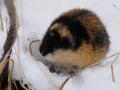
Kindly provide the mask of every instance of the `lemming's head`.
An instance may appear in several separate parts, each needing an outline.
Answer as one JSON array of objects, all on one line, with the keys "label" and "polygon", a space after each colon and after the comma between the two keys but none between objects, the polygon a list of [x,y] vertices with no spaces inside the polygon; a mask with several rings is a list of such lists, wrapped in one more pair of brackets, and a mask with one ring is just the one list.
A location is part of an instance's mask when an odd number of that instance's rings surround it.
[{"label": "lemming's head", "polygon": [[47,31],[43,39],[42,43],[40,47],[40,51],[43,56],[47,55],[48,54],[53,52],[58,49],[62,49],[64,50],[69,49],[76,50],[81,45],[83,40],[89,41],[89,36],[86,32],[85,28],[83,27],[79,21],[69,17],[61,17],[57,19],[51,24],[51,25]]}]

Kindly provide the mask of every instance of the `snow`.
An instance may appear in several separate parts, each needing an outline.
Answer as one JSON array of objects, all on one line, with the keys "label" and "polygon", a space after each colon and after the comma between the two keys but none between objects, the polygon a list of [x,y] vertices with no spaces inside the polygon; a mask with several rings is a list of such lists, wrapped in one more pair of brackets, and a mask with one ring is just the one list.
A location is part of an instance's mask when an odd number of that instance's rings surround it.
[{"label": "snow", "polygon": [[[54,73],[50,73],[47,67],[38,60],[39,58],[40,60],[38,48],[39,43],[36,42],[36,45],[34,42],[34,52],[33,50],[34,57],[30,55],[29,49],[29,45],[32,40],[35,40],[42,39],[44,34],[52,21],[62,13],[69,10],[73,8],[86,8],[91,10],[95,12],[101,19],[105,25],[110,37],[111,43],[110,50],[107,56],[109,56],[119,51],[120,42],[119,38],[120,38],[119,32],[120,26],[120,0],[69,0],[16,0],[16,4],[20,23],[20,26],[18,34],[18,38],[15,43],[11,57],[14,61],[15,65],[13,73],[13,79],[21,79],[22,76],[23,78],[27,80],[25,81],[31,84],[34,88],[33,90],[56,90],[61,83],[65,80],[66,76],[60,75],[58,75]],[[112,82],[110,66],[115,57],[113,57],[103,62],[101,65],[92,67],[93,68],[88,68],[79,72],[79,74],[69,80],[63,89],[64,90],[119,90],[120,88],[120,64],[120,60],[116,61],[114,65],[115,77],[116,83]],[[4,42],[6,38],[6,31],[0,31],[0,54],[2,49]],[[3,21],[5,21],[6,11],[4,6],[3,4],[2,10],[2,14],[5,14],[3,18]],[[18,55],[18,57],[16,53],[20,54]],[[4,28],[5,26],[5,22],[4,23]]]}]

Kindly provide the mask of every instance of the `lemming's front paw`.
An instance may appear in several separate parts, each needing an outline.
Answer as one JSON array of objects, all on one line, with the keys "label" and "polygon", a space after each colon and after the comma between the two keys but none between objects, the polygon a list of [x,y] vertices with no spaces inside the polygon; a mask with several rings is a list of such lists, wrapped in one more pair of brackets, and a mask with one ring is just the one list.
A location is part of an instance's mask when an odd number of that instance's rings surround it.
[{"label": "lemming's front paw", "polygon": [[56,72],[55,67],[56,66],[52,65],[49,67],[49,71],[52,73]]},{"label": "lemming's front paw", "polygon": [[61,66],[57,66],[53,64],[52,63],[49,67],[49,71],[52,73],[62,74],[67,75],[71,75],[71,74],[75,75],[78,71],[78,67],[74,65],[72,66],[66,66],[68,67]]}]

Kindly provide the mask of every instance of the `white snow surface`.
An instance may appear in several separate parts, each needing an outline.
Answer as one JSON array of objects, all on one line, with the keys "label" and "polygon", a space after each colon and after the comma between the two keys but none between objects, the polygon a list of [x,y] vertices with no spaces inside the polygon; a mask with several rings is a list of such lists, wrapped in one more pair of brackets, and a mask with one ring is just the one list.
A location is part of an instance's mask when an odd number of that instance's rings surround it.
[{"label": "white snow surface", "polygon": [[[105,25],[107,30],[110,37],[111,44],[109,52],[107,56],[109,56],[117,52],[120,52],[119,48],[120,46],[120,39],[119,41],[120,35],[120,0],[15,0],[16,5],[20,23],[19,21],[20,26],[18,34],[18,37],[13,48],[13,52],[10,57],[14,60],[15,64],[13,74],[13,79],[21,79],[21,76],[25,76],[23,78],[35,88],[32,90],[57,90],[58,86],[64,81],[67,76],[62,75],[58,75],[54,73],[50,73],[48,69],[44,64],[36,59],[40,59],[39,55],[38,46],[34,47],[34,57],[30,55],[29,47],[30,41],[40,39],[42,39],[45,33],[52,21],[62,13],[71,9],[76,8],[86,8],[91,10],[97,14]],[[110,66],[115,57],[113,57],[103,62],[101,65],[90,68],[85,69],[80,72],[75,76],[68,81],[63,89],[64,90],[120,90],[120,62],[119,58],[115,63],[114,66],[115,78],[115,82],[112,82],[111,75],[111,71]],[[6,36],[5,31],[0,31],[0,54],[2,49]],[[20,53],[18,57],[16,53]],[[21,68],[23,71],[22,75],[21,73]],[[3,7],[2,6],[2,10],[5,11]],[[19,61],[20,60],[21,65],[20,67]],[[3,17],[4,21],[5,17]]]}]

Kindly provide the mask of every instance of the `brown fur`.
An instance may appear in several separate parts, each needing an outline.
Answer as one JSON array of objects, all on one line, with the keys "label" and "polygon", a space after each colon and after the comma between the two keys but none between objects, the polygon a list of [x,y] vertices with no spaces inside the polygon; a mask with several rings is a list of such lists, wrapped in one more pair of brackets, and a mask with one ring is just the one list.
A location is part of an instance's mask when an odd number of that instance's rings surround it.
[{"label": "brown fur", "polygon": [[63,25],[59,23],[57,23],[53,25],[50,29],[51,30],[57,30],[58,32],[61,36],[62,37],[67,37],[72,38],[72,36],[66,26]]}]

